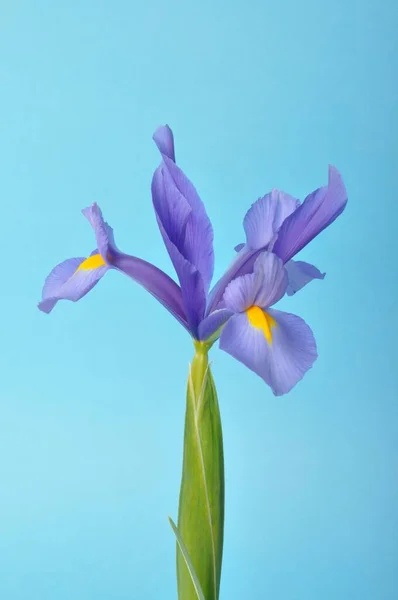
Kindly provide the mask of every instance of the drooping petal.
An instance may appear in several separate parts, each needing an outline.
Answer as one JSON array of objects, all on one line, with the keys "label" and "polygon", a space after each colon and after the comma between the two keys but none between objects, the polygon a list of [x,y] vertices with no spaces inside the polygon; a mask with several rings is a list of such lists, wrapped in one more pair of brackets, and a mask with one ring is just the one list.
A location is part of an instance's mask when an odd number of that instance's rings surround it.
[{"label": "drooping petal", "polygon": [[288,282],[287,275],[281,259],[272,253],[268,252],[264,252],[256,260],[253,273],[238,277],[231,282],[226,289],[223,298],[226,307],[235,312],[242,312],[254,305],[258,306],[265,309],[279,301],[285,294]]},{"label": "drooping petal", "polygon": [[92,205],[82,210],[83,215],[87,218],[93,229],[96,237],[97,246],[98,250],[105,262],[110,262],[113,252],[117,250],[114,238],[113,229],[104,221],[101,210],[97,203],[93,203]]},{"label": "drooping petal", "polygon": [[93,205],[81,211],[91,224],[94,230],[98,246],[102,256],[109,265],[124,273],[129,277],[141,285],[153,296],[187,329],[188,326],[183,305],[181,290],[178,285],[165,273],[150,263],[134,256],[130,256],[119,251],[116,246],[113,234],[113,230],[104,220],[101,210],[95,202]]},{"label": "drooping petal", "polygon": [[184,327],[188,328],[180,288],[171,278],[162,271],[153,265],[139,258],[122,253],[117,248],[114,240],[113,229],[104,221],[101,210],[98,205],[95,203],[82,211],[94,229],[99,250],[105,262],[127,275],[141,285],[159,301]]},{"label": "drooping petal", "polygon": [[103,276],[109,268],[103,260],[100,254],[94,253],[88,258],[73,258],[65,260],[54,268],[46,278],[42,293],[42,299],[38,306],[41,311],[48,313],[53,309],[58,300],[65,299],[75,302],[87,294],[98,282]]},{"label": "drooping petal", "polygon": [[153,139],[155,142],[162,155],[164,155],[171,159],[174,163],[175,161],[174,137],[171,128],[167,125],[164,126],[160,126],[155,132],[153,136]]},{"label": "drooping petal", "polygon": [[218,331],[228,320],[234,313],[230,310],[225,308],[223,309],[217,310],[212,313],[202,321],[199,325],[198,331],[199,335],[199,340],[204,341],[208,339]]},{"label": "drooping petal", "polygon": [[91,290],[109,268],[115,268],[141,285],[163,305],[185,328],[189,330],[188,324],[183,305],[183,300],[180,287],[165,273],[147,261],[120,252],[115,245],[112,228],[104,220],[100,209],[96,203],[82,211],[94,229],[98,246],[87,259],[82,257],[67,260],[55,267],[46,279],[39,308],[45,312],[50,312],[59,299],[78,300]]},{"label": "drooping petal", "polygon": [[251,324],[246,313],[241,313],[234,316],[227,322],[221,334],[220,343],[220,348],[225,351],[244,364],[262,378],[271,388],[274,394],[279,396],[289,392],[312,366],[317,357],[316,343],[311,330],[302,319],[297,316],[270,309],[266,312],[273,325],[271,328],[272,338],[270,343],[262,329]]},{"label": "drooping petal", "polygon": [[272,240],[286,218],[296,210],[299,205],[299,201],[288,194],[274,188],[272,191],[255,202],[248,211],[244,219],[244,227],[248,246],[253,250],[265,249]]},{"label": "drooping petal", "polygon": [[82,211],[94,229],[98,246],[102,256],[109,265],[124,273],[141,285],[152,295],[187,329],[188,326],[183,305],[181,290],[177,284],[166,274],[155,266],[139,258],[122,253],[117,248],[114,240],[113,229],[104,221],[101,210],[95,202],[93,205],[87,208]]},{"label": "drooping petal", "polygon": [[[159,128],[155,134],[154,139],[161,153],[163,160],[163,167],[161,171],[164,176],[167,193],[154,200],[155,209],[170,239],[177,247],[179,251],[200,273],[203,279],[206,294],[212,278],[214,267],[213,236],[213,229],[203,204],[194,186],[179,167],[174,163],[174,144],[172,140],[172,132],[167,128]],[[168,207],[180,205],[184,208],[178,207],[177,213],[174,220],[174,212]],[[163,219],[163,212],[167,212],[170,217],[166,223]],[[185,217],[182,229],[180,215],[181,209]],[[174,238],[176,228],[179,233],[178,240]],[[180,193],[172,192],[173,186]]]},{"label": "drooping petal", "polygon": [[288,217],[281,226],[273,251],[286,263],[311,241],[315,237],[335,220],[343,211],[347,202],[347,193],[341,176],[335,167],[330,166],[328,185],[318,189],[309,195],[295,212]]},{"label": "drooping petal", "polygon": [[323,280],[325,276],[325,273],[321,273],[314,265],[301,261],[290,260],[284,265],[288,275],[288,286],[286,292],[290,297],[305,286],[311,281],[315,279],[319,279]]}]

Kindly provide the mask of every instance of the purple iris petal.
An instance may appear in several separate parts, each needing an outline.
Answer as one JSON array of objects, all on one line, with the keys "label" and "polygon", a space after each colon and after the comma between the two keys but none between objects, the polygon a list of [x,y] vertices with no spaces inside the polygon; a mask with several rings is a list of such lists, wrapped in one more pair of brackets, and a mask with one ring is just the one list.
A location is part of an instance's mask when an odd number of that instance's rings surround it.
[{"label": "purple iris petal", "polygon": [[231,281],[237,277],[242,275],[251,273],[256,260],[261,253],[261,250],[255,251],[250,251],[245,243],[241,249],[240,249],[225,273],[214,286],[209,295],[207,310],[207,315],[219,308],[226,288]]},{"label": "purple iris petal", "polygon": [[[181,290],[177,284],[165,273],[150,263],[136,257],[127,255],[118,250],[114,241],[112,228],[104,220],[100,209],[96,203],[82,211],[92,226],[95,232],[98,248],[91,253],[90,258],[100,254],[105,265],[101,264],[101,260],[95,261],[83,258],[68,259],[53,269],[45,282],[42,300],[39,304],[40,311],[50,312],[59,299],[78,300],[91,290],[109,268],[114,268],[122,272],[141,285],[159,301],[185,328],[189,329],[183,306]],[[78,268],[85,262],[85,266]]]},{"label": "purple iris petal", "polygon": [[164,306],[187,330],[188,326],[183,307],[181,289],[168,275],[152,264],[144,260],[137,257],[118,252],[113,258],[112,262],[112,266],[126,275],[142,286]]},{"label": "purple iris petal", "polygon": [[98,250],[105,262],[109,262],[109,258],[113,251],[117,251],[116,245],[114,239],[113,229],[104,221],[101,210],[97,203],[93,203],[92,205],[82,210],[82,214],[87,218],[93,229],[96,237],[97,245]]},{"label": "purple iris petal", "polygon": [[214,268],[213,240],[213,231],[204,207],[194,187],[174,161],[174,147],[171,129],[167,128],[158,128],[155,134],[154,139],[162,154],[163,162],[155,172],[152,183],[152,198],[158,222],[165,244],[175,268],[180,282],[185,312],[191,331],[195,337],[198,333],[198,326],[205,314],[207,294]]},{"label": "purple iris petal", "polygon": [[286,291],[289,296],[293,295],[314,279],[324,279],[326,273],[321,273],[316,267],[306,262],[290,260],[285,265],[288,276],[289,283]]},{"label": "purple iris petal", "polygon": [[276,321],[276,326],[272,328],[272,344],[268,342],[262,330],[251,325],[245,313],[236,314],[227,323],[221,334],[220,343],[220,348],[233,356],[262,378],[271,388],[275,395],[282,395],[290,391],[312,366],[317,357],[316,344],[311,330],[302,319],[296,316],[271,309],[267,313]]},{"label": "purple iris petal", "polygon": [[199,340],[205,341],[209,338],[228,321],[228,319],[233,315],[233,311],[223,308],[215,311],[203,320],[199,325],[198,330],[199,336]]},{"label": "purple iris petal", "polygon": [[265,251],[256,260],[253,273],[238,277],[228,285],[223,298],[226,307],[236,313],[228,321],[222,331],[220,339],[220,347],[254,371],[268,383],[277,396],[289,391],[312,365],[316,357],[316,345],[311,331],[301,318],[268,308],[284,296],[288,283],[288,276],[282,260],[273,253]]},{"label": "purple iris petal", "polygon": [[183,201],[178,202],[180,193],[170,181],[170,177],[167,172],[162,172],[162,166],[155,171],[152,183],[152,195],[159,228],[180,282],[184,310],[191,332],[196,336],[199,323],[203,318],[206,306],[206,294],[202,276],[198,270],[184,255],[184,236],[186,223],[190,212],[185,210],[188,204]]},{"label": "purple iris petal", "polygon": [[249,250],[247,245],[245,244],[241,250],[240,249],[231,265],[223,276],[219,280],[210,293],[207,310],[207,314],[220,307],[223,305],[223,298],[226,290],[233,280],[252,273],[256,263],[263,254],[265,249],[255,250]]},{"label": "purple iris petal", "polygon": [[288,283],[287,274],[282,262],[275,254],[268,252],[264,252],[256,260],[253,273],[238,277],[231,282],[226,289],[223,299],[226,307],[235,312],[242,312],[254,305],[265,308],[274,304],[282,298],[286,291]]},{"label": "purple iris petal", "polygon": [[245,244],[240,244],[235,247],[237,254],[232,263],[225,273],[210,292],[207,310],[207,314],[219,307],[225,290],[229,283],[235,278],[250,273],[253,269],[254,264],[260,254],[275,242],[277,233],[285,219],[299,206],[299,201],[288,194],[279,190],[274,189],[255,202],[247,212],[244,219],[244,226],[247,240]]},{"label": "purple iris petal", "polygon": [[251,250],[265,249],[272,240],[286,218],[296,210],[299,205],[299,201],[288,194],[274,188],[272,191],[255,202],[247,212],[244,219],[244,227],[246,235],[246,243]]},{"label": "purple iris petal", "polygon": [[[157,130],[153,139],[158,146],[164,162],[162,172],[164,176],[167,193],[163,196],[154,199],[155,209],[171,241],[175,244],[182,255],[201,273],[204,283],[206,294],[212,278],[214,267],[213,236],[213,229],[203,204],[194,186],[179,167],[174,163],[174,143],[166,142],[172,135],[171,130],[166,126]],[[174,239],[176,229],[179,233],[179,242]],[[180,215],[181,211],[187,217],[182,222]],[[165,223],[163,218],[165,212],[168,218]],[[171,192],[174,186],[179,193]],[[178,214],[173,214],[176,209]],[[165,147],[168,151],[164,152]]]},{"label": "purple iris petal", "polygon": [[175,158],[174,139],[173,133],[170,127],[168,125],[164,126],[161,126],[154,132],[153,139],[155,142],[162,155],[166,156],[175,162]]},{"label": "purple iris petal", "polygon": [[42,299],[38,306],[41,311],[48,313],[53,309],[58,300],[64,299],[76,302],[88,293],[98,282],[103,276],[109,268],[107,265],[89,269],[79,269],[80,265],[86,260],[83,258],[72,258],[64,261],[55,267],[46,278],[42,293]]},{"label": "purple iris petal", "polygon": [[295,255],[323,230],[331,224],[343,211],[347,202],[347,193],[340,174],[335,167],[329,166],[329,180],[328,185],[320,188],[309,195],[297,210],[284,221],[278,235],[273,250],[285,262],[289,261]]},{"label": "purple iris petal", "polygon": [[[227,285],[235,278],[251,272],[254,262],[262,251],[268,249],[276,254],[286,263],[310,241],[337,218],[343,211],[347,202],[347,196],[343,181],[337,169],[331,166],[329,170],[329,185],[319,189],[309,195],[301,205],[292,197],[276,190],[257,201],[249,210],[245,217],[246,244],[240,244],[235,248],[238,253],[227,271],[211,290],[207,308],[207,314],[220,307],[220,303]],[[313,273],[313,278],[321,278],[319,274]],[[258,248],[262,243],[266,243],[266,247]]]},{"label": "purple iris petal", "polygon": [[197,268],[202,275],[206,291],[208,290],[213,275],[214,265],[213,236],[213,231],[212,226],[203,204],[193,185],[178,166],[171,160],[167,157],[163,156],[164,162],[166,167],[165,171],[169,174],[175,187],[180,193],[182,198],[189,204],[191,211],[187,221],[184,242],[184,254],[189,261]]}]

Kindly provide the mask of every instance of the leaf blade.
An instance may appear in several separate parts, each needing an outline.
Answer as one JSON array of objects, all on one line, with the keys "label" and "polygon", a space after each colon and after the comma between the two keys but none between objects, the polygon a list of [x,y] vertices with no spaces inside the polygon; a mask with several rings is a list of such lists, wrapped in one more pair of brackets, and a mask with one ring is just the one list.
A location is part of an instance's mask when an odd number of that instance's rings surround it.
[{"label": "leaf blade", "polygon": [[181,535],[177,527],[171,518],[172,517],[168,517],[169,522],[175,535],[177,542],[182,554],[184,559],[190,575],[198,598],[198,600],[206,600],[201,587],[199,580],[197,576],[188,552]]}]

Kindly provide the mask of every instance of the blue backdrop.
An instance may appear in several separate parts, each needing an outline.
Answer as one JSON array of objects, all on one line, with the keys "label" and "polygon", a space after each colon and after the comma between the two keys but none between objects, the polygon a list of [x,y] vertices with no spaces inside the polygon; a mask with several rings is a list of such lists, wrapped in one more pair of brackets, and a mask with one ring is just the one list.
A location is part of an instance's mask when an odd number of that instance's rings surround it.
[{"label": "blue backdrop", "polygon": [[0,598],[6,600],[117,600],[175,598],[174,541],[166,515],[176,516],[182,454],[185,383],[192,347],[186,332],[144,291],[113,271],[81,303],[60,303],[49,317],[36,310],[44,278],[57,261],[86,254],[94,248],[93,234],[79,210],[97,200],[114,229],[120,248],[147,259],[173,274],[153,214],[149,181],[160,159],[150,136],[158,125],[167,123],[175,130],[177,159],[202,196],[215,229],[216,276],[220,275],[233,256],[233,246],[243,240],[242,219],[250,204],[274,186],[301,197],[326,182],[329,162],[342,171],[350,198],[345,214],[299,255],[328,273],[324,282],[314,282],[294,298],[283,300],[283,307],[304,317],[316,333],[320,356],[314,368],[290,395],[276,399],[260,379],[218,349],[212,353],[223,419],[226,465],[226,528],[221,600],[392,600],[398,597],[397,366],[396,251],[397,68],[396,35],[398,21],[394,0],[276,1],[89,1],[60,2],[5,0],[0,5],[0,201],[1,205],[0,390]]}]

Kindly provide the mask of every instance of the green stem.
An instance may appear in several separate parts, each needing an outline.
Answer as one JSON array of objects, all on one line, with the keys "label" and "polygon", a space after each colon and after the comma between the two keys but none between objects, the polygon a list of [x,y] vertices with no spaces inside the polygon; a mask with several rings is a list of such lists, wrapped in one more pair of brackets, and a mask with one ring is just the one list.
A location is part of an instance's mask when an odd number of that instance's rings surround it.
[{"label": "green stem", "polygon": [[[195,353],[191,367],[188,382],[184,440],[184,456],[179,508],[178,528],[186,547],[198,578],[206,600],[218,600],[220,583],[222,558],[224,518],[224,471],[222,429],[216,390],[208,361],[209,344],[195,342]],[[179,600],[197,600],[197,595],[184,559],[177,546],[177,579]]]}]

